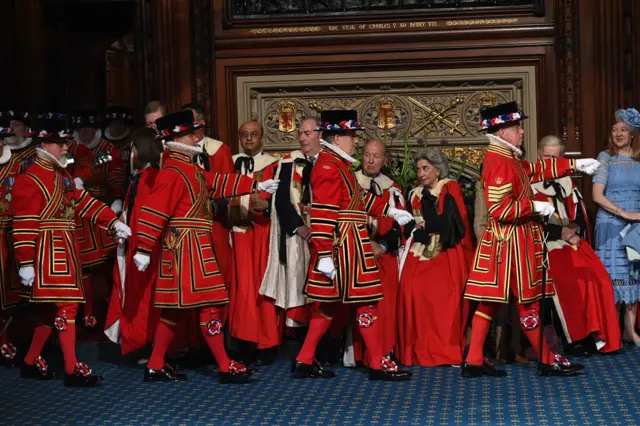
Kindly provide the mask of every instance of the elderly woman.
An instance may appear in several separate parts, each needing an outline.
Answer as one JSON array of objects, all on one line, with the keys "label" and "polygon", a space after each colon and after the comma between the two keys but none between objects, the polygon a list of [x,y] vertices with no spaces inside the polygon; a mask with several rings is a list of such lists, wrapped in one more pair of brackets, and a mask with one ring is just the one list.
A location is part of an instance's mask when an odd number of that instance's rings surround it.
[{"label": "elderly woman", "polygon": [[405,228],[405,235],[409,237],[401,260],[400,287],[398,299],[398,357],[401,363],[407,365],[417,364],[423,366],[456,365],[461,363],[465,346],[464,331],[467,310],[462,295],[473,253],[472,233],[460,187],[456,181],[448,179],[449,165],[447,158],[438,149],[428,148],[417,153],[417,174],[420,185],[410,193],[410,204],[417,223],[413,230]]},{"label": "elderly woman", "polygon": [[615,117],[616,121],[612,128],[608,148],[597,156],[602,166],[593,177],[593,198],[599,207],[596,219],[595,234],[595,247],[598,255],[607,269],[613,284],[615,301],[618,307],[625,306],[623,340],[640,347],[640,337],[634,329],[637,313],[637,304],[640,299],[640,267],[636,264],[631,264],[622,245],[620,232],[630,223],[640,221],[640,157],[637,151],[634,151],[633,144],[640,133],[640,114],[636,109],[616,110]]}]

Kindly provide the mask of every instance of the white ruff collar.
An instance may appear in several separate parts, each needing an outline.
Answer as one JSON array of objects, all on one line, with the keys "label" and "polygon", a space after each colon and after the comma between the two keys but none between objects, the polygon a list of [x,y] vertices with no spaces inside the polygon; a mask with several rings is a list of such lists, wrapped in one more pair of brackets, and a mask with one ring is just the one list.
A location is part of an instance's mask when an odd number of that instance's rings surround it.
[{"label": "white ruff collar", "polygon": [[14,142],[17,142],[17,137],[13,137],[5,138],[5,146],[7,146],[12,150],[18,150],[26,147],[32,142],[32,138],[26,138],[20,143],[14,144]]},{"label": "white ruff collar", "polygon": [[106,128],[104,133],[105,139],[106,137],[109,141],[113,141],[116,142],[121,141],[128,137],[130,133],[130,129],[126,128],[124,133],[120,135],[112,135],[110,131],[110,128]]},{"label": "white ruff collar", "polygon": [[521,150],[510,143],[499,137],[495,135],[491,134],[486,134],[486,137],[490,140],[490,144],[501,146],[506,148],[514,152],[520,157],[522,156],[522,152]]},{"label": "white ruff collar", "polygon": [[172,150],[180,152],[184,154],[190,155],[199,154],[203,153],[203,148],[197,145],[195,146],[173,141],[170,141],[165,143],[166,148]]},{"label": "white ruff collar", "polygon": [[78,131],[74,131],[73,136],[74,140],[79,143],[82,143],[88,147],[90,149],[91,149],[95,148],[101,139],[102,137],[102,130],[98,129],[97,130],[93,139],[89,144],[85,144],[79,139]]},{"label": "white ruff collar", "polygon": [[8,162],[11,156],[11,151],[8,145],[5,144],[3,147],[2,153],[0,156],[0,164],[4,164]]},{"label": "white ruff collar", "polygon": [[343,150],[337,146],[330,143],[322,139],[321,140],[321,145],[333,151],[345,160],[351,163],[355,163],[357,160],[352,157]]},{"label": "white ruff collar", "polygon": [[40,148],[36,148],[36,153],[39,158],[57,165],[62,168],[65,169],[69,163],[70,163],[68,158],[66,157],[61,161],[59,160],[48,152]]}]

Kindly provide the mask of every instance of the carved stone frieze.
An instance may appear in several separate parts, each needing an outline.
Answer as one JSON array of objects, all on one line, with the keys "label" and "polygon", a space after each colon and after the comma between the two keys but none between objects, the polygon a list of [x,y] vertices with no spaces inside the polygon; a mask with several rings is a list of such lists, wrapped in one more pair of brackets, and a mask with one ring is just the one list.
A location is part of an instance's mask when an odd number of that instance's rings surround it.
[{"label": "carved stone frieze", "polygon": [[268,152],[286,152],[298,148],[297,133],[293,129],[306,117],[319,118],[322,110],[341,109],[355,109],[365,130],[360,133],[360,140],[383,139],[392,152],[401,149],[405,135],[413,149],[425,144],[451,147],[455,152],[454,158],[464,154],[472,164],[480,164],[484,150],[477,153],[457,151],[472,146],[485,146],[488,140],[477,130],[481,107],[514,100],[518,101],[530,118],[524,122],[527,138],[527,151],[533,152],[537,140],[536,129],[535,69],[531,67],[514,67],[509,68],[473,68],[451,70],[399,71],[346,74],[255,76],[238,77],[237,84],[238,123],[254,118],[262,123],[265,129],[264,146]]}]

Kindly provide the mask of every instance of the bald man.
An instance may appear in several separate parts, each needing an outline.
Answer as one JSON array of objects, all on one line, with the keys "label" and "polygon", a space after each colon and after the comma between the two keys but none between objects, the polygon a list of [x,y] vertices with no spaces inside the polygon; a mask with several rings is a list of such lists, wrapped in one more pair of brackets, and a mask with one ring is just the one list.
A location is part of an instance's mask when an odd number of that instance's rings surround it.
[{"label": "bald man", "polygon": [[[397,343],[396,297],[398,290],[398,251],[401,234],[400,228],[391,217],[375,218],[369,215],[368,230],[381,279],[384,298],[378,304],[378,315],[381,331],[381,345],[385,354],[390,354]],[[383,174],[382,170],[387,160],[385,145],[381,140],[369,140],[364,144],[362,159],[362,169],[356,172],[357,181],[365,193],[372,192],[394,207],[404,209],[406,204],[400,186],[390,178]],[[362,355],[362,340],[357,333],[358,327],[352,327],[357,332],[354,337],[355,361],[369,358]]]},{"label": "bald man", "polygon": [[[270,251],[269,238],[271,225],[270,216],[270,198],[264,193],[232,199],[230,203],[231,231],[234,260],[234,274],[231,281],[230,297],[229,328],[232,336],[238,340],[239,355],[243,362],[258,365],[270,364],[274,359],[282,339],[281,312],[274,304],[273,300],[259,294]],[[234,166],[237,172],[251,177],[258,181],[273,178],[278,159],[262,151],[263,131],[262,125],[255,121],[247,121],[240,126],[238,134],[243,152],[233,156]]]},{"label": "bald man", "polygon": [[300,122],[298,133],[300,149],[291,152],[280,161],[276,173],[276,178],[281,180],[272,208],[271,215],[272,226],[270,237],[271,251],[269,261],[261,287],[260,293],[275,300],[275,305],[286,312],[286,324],[290,332],[294,333],[300,327],[308,324],[311,312],[309,303],[302,293],[305,283],[310,257],[308,242],[310,238],[309,221],[309,212],[311,201],[310,175],[315,161],[322,148],[321,143],[322,132],[317,131],[317,121],[312,118],[306,118]]}]

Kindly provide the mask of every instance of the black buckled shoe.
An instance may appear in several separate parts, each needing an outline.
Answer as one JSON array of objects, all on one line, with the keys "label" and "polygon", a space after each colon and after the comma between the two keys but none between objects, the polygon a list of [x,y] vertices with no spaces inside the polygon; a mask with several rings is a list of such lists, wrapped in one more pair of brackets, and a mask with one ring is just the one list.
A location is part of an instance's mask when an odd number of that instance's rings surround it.
[{"label": "black buckled shoe", "polygon": [[56,373],[50,371],[46,362],[41,356],[35,358],[33,365],[23,363],[21,367],[20,377],[24,379],[55,380],[57,377]]},{"label": "black buckled shoe", "polygon": [[310,364],[305,364],[298,361],[294,360],[291,371],[294,378],[308,378],[308,377],[320,379],[328,379],[336,377],[336,373],[330,370],[326,370],[315,360]]},{"label": "black buckled shoe", "polygon": [[462,378],[471,378],[483,376],[494,377],[503,377],[507,375],[506,371],[498,369],[492,364],[490,360],[485,357],[482,365],[476,365],[465,362],[462,364],[461,373]]},{"label": "black buckled shoe", "polygon": [[248,368],[242,364],[235,361],[230,361],[229,366],[229,371],[225,373],[221,372],[219,374],[219,382],[222,384],[242,384],[249,383],[251,379],[257,372],[257,370],[252,368]]},{"label": "black buckled shoe", "polygon": [[369,380],[396,381],[400,381],[409,380],[412,376],[412,372],[405,370],[399,370],[397,363],[390,357],[392,356],[387,356],[381,360],[382,368],[377,370],[369,368]]},{"label": "black buckled shoe", "polygon": [[174,369],[170,364],[166,364],[163,368],[159,370],[149,368],[145,368],[144,377],[144,382],[154,382],[183,381],[187,381],[188,379],[187,375],[182,373],[177,373]]},{"label": "black buckled shoe", "polygon": [[575,367],[577,366],[571,365],[567,366],[559,363],[552,364],[541,364],[541,376],[560,376],[565,377],[581,375],[581,369]]},{"label": "black buckled shoe", "polygon": [[64,381],[64,385],[68,387],[91,387],[99,385],[105,380],[101,375],[92,374],[92,370],[85,364],[80,362],[76,364],[73,374],[65,374]]},{"label": "black buckled shoe", "polygon": [[0,346],[0,364],[7,368],[11,368],[16,367],[19,363],[17,357],[17,350],[15,346],[11,343],[7,343]]}]

